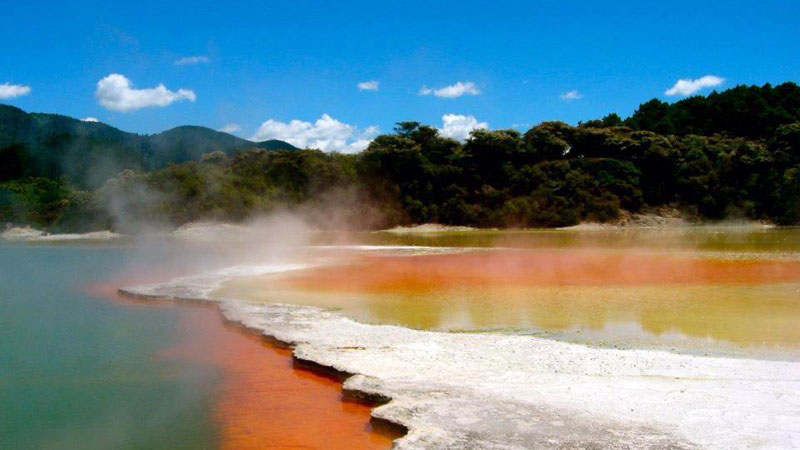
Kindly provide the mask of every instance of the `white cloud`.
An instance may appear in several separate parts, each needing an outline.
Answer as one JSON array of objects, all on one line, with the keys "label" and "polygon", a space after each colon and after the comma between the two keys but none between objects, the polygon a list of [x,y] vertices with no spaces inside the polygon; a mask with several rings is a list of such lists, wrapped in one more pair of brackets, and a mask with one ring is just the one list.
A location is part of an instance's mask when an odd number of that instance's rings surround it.
[{"label": "white cloud", "polygon": [[194,56],[187,56],[179,58],[175,61],[175,65],[192,65],[204,63],[211,63],[210,59],[206,56],[200,55],[196,55]]},{"label": "white cloud", "polygon": [[228,123],[218,130],[218,131],[231,134],[240,132],[242,127],[238,124],[234,123]]},{"label": "white cloud", "polygon": [[149,107],[164,107],[174,102],[184,100],[195,101],[196,95],[192,90],[182,89],[170,91],[162,83],[153,88],[141,89],[134,89],[131,81],[121,74],[113,73],[98,81],[95,94],[100,104],[108,109],[121,112],[129,111]]},{"label": "white cloud", "polygon": [[323,115],[313,123],[295,119],[287,123],[271,119],[262,123],[254,135],[250,139],[254,141],[262,141],[270,139],[279,139],[301,148],[315,148],[325,151],[336,151],[346,153],[358,152],[366,148],[379,131],[377,127],[371,126],[364,129],[338,121],[327,114]]},{"label": "white cloud", "polygon": [[90,122],[95,123],[100,122],[100,120],[94,117],[86,117],[82,119],[81,120],[81,121],[86,122]]},{"label": "white cloud", "polygon": [[691,95],[706,87],[713,87],[721,85],[725,80],[724,78],[712,75],[707,75],[697,79],[680,79],[669,89],[664,93],[669,96],[686,96]]},{"label": "white cloud", "polygon": [[582,94],[580,94],[578,90],[571,90],[560,94],[560,98],[563,100],[569,101],[573,100],[577,100],[582,98]]},{"label": "white cloud", "polygon": [[378,91],[379,89],[379,81],[375,80],[370,80],[368,81],[358,82],[357,86],[360,91]]},{"label": "white cloud", "polygon": [[379,128],[373,125],[368,127],[364,130],[360,131],[352,141],[348,144],[347,149],[342,152],[351,153],[359,152],[367,148],[371,142],[380,132]]},{"label": "white cloud", "polygon": [[30,86],[16,84],[12,84],[7,82],[0,84],[0,99],[7,99],[14,98],[22,96],[29,94],[32,90]]},{"label": "white cloud", "polygon": [[433,96],[444,98],[456,98],[465,95],[473,95],[471,96],[479,95],[481,92],[473,82],[469,81],[463,82],[458,80],[455,84],[436,89],[432,89],[424,86],[419,90],[418,94],[422,96],[435,95]]},{"label": "white cloud", "polygon": [[482,129],[488,129],[488,124],[485,122],[479,122],[474,116],[470,115],[445,114],[442,118],[443,127],[439,129],[440,133],[444,136],[452,138],[460,141],[464,141],[469,137],[471,130]]}]

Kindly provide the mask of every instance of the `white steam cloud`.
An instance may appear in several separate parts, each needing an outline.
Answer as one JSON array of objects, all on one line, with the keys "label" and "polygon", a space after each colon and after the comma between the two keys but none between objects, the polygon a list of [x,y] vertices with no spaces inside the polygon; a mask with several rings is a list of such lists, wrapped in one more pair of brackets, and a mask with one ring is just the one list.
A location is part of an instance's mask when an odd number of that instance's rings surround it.
[{"label": "white steam cloud", "polygon": [[82,119],[81,120],[81,121],[86,122],[96,123],[100,122],[100,120],[94,117],[86,117]]},{"label": "white steam cloud", "polygon": [[296,119],[287,123],[271,119],[262,123],[251,140],[260,141],[271,139],[279,139],[301,148],[316,148],[328,152],[335,151],[345,153],[351,153],[358,152],[366,148],[379,131],[376,126],[370,126],[365,129],[360,129],[356,126],[344,123],[333,118],[329,114],[324,114],[313,123]]},{"label": "white steam cloud", "polygon": [[17,84],[12,84],[7,82],[0,84],[0,99],[9,99],[18,97],[28,95],[32,90],[30,86]]},{"label": "white steam cloud", "polygon": [[433,95],[442,98],[457,98],[466,95],[475,96],[480,94],[481,92],[473,82],[469,81],[464,82],[459,81],[452,85],[434,89],[424,86],[419,90],[418,95],[425,96]]},{"label": "white steam cloud", "polygon": [[113,73],[98,81],[95,94],[100,104],[110,110],[121,112],[125,112],[150,107],[165,107],[177,101],[188,100],[193,102],[197,99],[193,90],[181,89],[170,91],[162,83],[153,88],[135,89],[129,79],[120,74]]},{"label": "white steam cloud", "polygon": [[713,75],[707,75],[700,78],[694,79],[680,79],[669,89],[664,93],[669,96],[687,96],[695,93],[704,88],[719,86],[726,80],[721,77]]}]

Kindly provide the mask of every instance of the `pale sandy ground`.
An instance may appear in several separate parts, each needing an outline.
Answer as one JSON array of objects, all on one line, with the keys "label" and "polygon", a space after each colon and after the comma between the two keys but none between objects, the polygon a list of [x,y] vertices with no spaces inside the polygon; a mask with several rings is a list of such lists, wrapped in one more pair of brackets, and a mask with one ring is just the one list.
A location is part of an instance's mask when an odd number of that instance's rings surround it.
[{"label": "pale sandy ground", "polygon": [[174,237],[190,240],[205,240],[209,241],[223,237],[235,236],[242,233],[247,230],[246,226],[226,223],[204,222],[190,222],[179,227],[169,234]]},{"label": "pale sandy ground", "polygon": [[527,336],[419,331],[401,327],[361,324],[332,311],[311,307],[275,304],[259,304],[212,298],[211,294],[223,279],[256,272],[294,270],[294,266],[227,269],[226,273],[180,279],[158,285],[131,287],[122,290],[133,295],[219,301],[223,313],[230,320],[295,346],[296,357],[353,374],[345,383],[345,389],[393,399],[373,411],[374,416],[407,426],[409,433],[395,443],[397,449],[800,449],[800,362],[679,355],[660,351],[603,349]]},{"label": "pale sandy ground", "polygon": [[83,233],[50,234],[43,231],[34,229],[29,227],[11,227],[0,233],[0,239],[9,241],[28,242],[46,242],[67,241],[90,240],[102,241],[116,239],[122,237],[122,235],[109,231],[102,231]]},{"label": "pale sandy ground", "polygon": [[427,223],[423,224],[408,226],[398,226],[380,231],[380,232],[396,234],[417,234],[462,231],[473,231],[479,229],[466,226],[456,226],[433,223]]},{"label": "pale sandy ground", "polygon": [[[745,220],[718,222],[701,222],[691,221],[683,217],[648,213],[634,214],[624,212],[618,221],[605,223],[585,222],[571,226],[554,228],[560,230],[601,230],[634,229],[640,228],[679,229],[693,227],[718,228],[731,228],[756,229],[771,228],[776,225],[762,222]],[[431,234],[449,232],[496,231],[496,228],[476,228],[464,226],[453,226],[434,223],[428,223],[410,226],[400,226],[378,231],[380,233],[386,233],[402,235]]]}]

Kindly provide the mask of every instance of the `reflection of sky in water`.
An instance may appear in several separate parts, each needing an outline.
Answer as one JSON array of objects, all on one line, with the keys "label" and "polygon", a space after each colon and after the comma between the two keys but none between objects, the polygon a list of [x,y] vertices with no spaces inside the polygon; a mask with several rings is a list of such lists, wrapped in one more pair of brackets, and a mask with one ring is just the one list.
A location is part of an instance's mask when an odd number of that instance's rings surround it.
[{"label": "reflection of sky in water", "polygon": [[[561,282],[527,285],[516,283],[480,283],[468,286],[452,283],[421,285],[405,290],[405,279],[387,289],[371,286],[361,289],[350,286],[340,289],[330,283],[296,283],[292,286],[266,279],[237,280],[226,285],[226,295],[269,301],[309,304],[340,309],[352,317],[367,322],[398,324],[416,328],[446,330],[500,330],[510,332],[542,332],[553,337],[595,344],[671,348],[694,352],[726,352],[771,355],[795,355],[800,346],[800,273],[797,268],[799,233],[795,228],[754,232],[722,231],[693,231],[668,254],[689,258],[688,283],[665,282],[652,274],[657,283],[647,282],[650,263],[657,272],[658,260],[637,264],[638,255],[651,253],[654,247],[661,256],[666,254],[666,242],[676,238],[674,234],[651,233],[650,242],[645,233],[570,232],[563,236],[556,232],[512,236],[523,243],[517,247],[536,247],[544,242],[549,249],[555,240],[562,251],[585,248],[587,244],[597,252],[605,241],[610,254],[624,254],[631,271],[640,271],[642,276],[625,274],[626,266],[614,267],[607,283],[565,285]],[[453,245],[453,235],[437,239],[426,236],[427,243]],[[369,277],[369,271],[357,266],[349,273],[352,278]],[[615,276],[634,279],[634,284],[612,286]],[[465,245],[476,245],[477,236],[455,236]],[[652,250],[642,253],[640,247],[630,247],[622,237],[633,236],[630,240]],[[691,280],[696,261],[703,261],[697,268],[701,273]],[[692,246],[703,247],[701,252],[686,251]],[[443,264],[451,264],[453,259],[442,259]],[[500,234],[500,239],[508,241],[511,237]],[[421,271],[424,276],[429,267],[423,265]],[[442,275],[431,269],[431,277]],[[707,261],[713,269],[704,266]]]}]

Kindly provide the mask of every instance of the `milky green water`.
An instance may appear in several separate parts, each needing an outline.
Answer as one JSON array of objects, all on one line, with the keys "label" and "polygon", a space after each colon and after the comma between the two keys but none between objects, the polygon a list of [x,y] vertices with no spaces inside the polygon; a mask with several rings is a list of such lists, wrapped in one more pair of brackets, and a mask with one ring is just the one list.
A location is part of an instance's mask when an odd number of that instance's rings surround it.
[{"label": "milky green water", "polygon": [[156,357],[159,353],[175,344],[178,312],[175,308],[132,307],[93,297],[83,292],[88,284],[103,282],[136,259],[129,248],[101,246],[70,246],[0,245],[0,449],[18,450],[37,449],[216,449],[216,429],[209,416],[214,386],[219,375],[215,367]]}]

